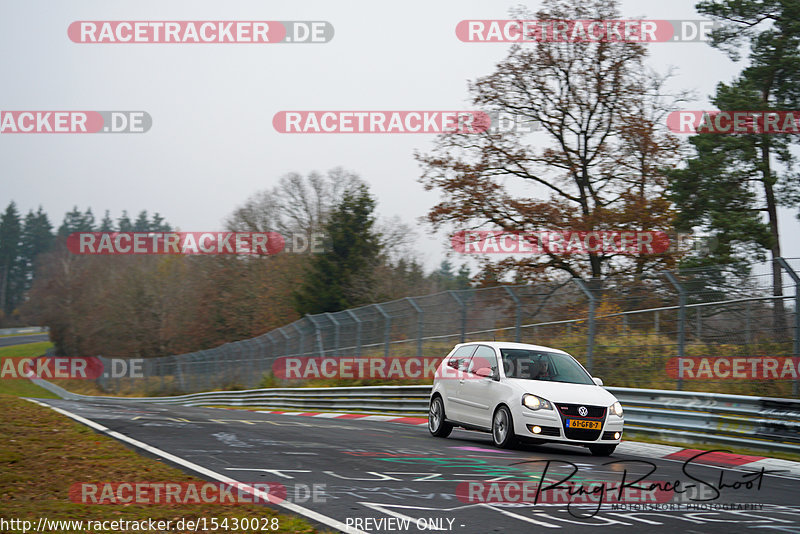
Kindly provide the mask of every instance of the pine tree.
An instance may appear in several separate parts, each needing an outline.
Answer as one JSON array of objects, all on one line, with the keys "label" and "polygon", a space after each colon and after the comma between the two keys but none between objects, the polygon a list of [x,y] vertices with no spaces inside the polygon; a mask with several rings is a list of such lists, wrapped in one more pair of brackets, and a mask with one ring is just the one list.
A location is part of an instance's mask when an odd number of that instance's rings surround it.
[{"label": "pine tree", "polygon": [[[679,222],[684,228],[700,228],[714,235],[720,244],[704,257],[691,257],[689,265],[727,263],[737,266],[740,272],[747,272],[752,259],[762,259],[768,250],[773,259],[781,256],[777,206],[798,207],[800,195],[800,175],[794,170],[797,134],[726,134],[700,133],[690,139],[696,153],[685,168],[670,174],[672,198],[681,211]],[[800,2],[784,0],[704,0],[697,4],[698,11],[723,23],[722,27],[712,33],[712,46],[726,51],[732,59],[739,60],[741,44],[750,44],[749,64],[731,84],[719,83],[713,102],[722,111],[794,111],[800,103]],[[773,308],[775,329],[780,332],[786,330],[783,299],[775,299]],[[778,262],[772,261],[773,296],[783,296],[782,272]]]},{"label": "pine tree", "polygon": [[104,232],[114,232],[114,224],[112,219],[111,219],[109,210],[105,210],[105,213],[100,225],[99,231]]},{"label": "pine tree", "polygon": [[171,232],[171,227],[158,212],[153,214],[151,223],[150,224],[150,231],[159,232]]},{"label": "pine tree", "polygon": [[12,200],[0,218],[0,308],[6,316],[10,315],[22,296],[23,280],[23,271],[21,267],[21,244],[22,230],[20,217],[15,204]]},{"label": "pine tree", "polygon": [[37,258],[42,254],[50,250],[53,244],[54,237],[52,232],[53,228],[46,214],[40,206],[35,214],[31,209],[25,217],[22,231],[21,248],[21,255],[24,274],[24,292],[30,289],[37,265]]},{"label": "pine tree", "polygon": [[330,250],[313,257],[300,288],[292,294],[295,310],[301,314],[313,314],[338,311],[365,303],[363,298],[371,288],[374,266],[381,253],[379,236],[374,231],[374,217],[375,201],[371,196],[366,185],[362,184],[344,194],[325,228],[332,245]]},{"label": "pine tree", "polygon": [[146,232],[151,230],[147,210],[142,210],[139,214],[136,220],[133,225],[133,231],[138,232]]},{"label": "pine tree", "polygon": [[133,231],[133,225],[127,213],[127,210],[123,210],[121,217],[118,220],[118,230],[121,232],[129,232]]},{"label": "pine tree", "polygon": [[462,290],[471,288],[471,277],[469,268],[465,265],[461,265],[454,279],[454,289]]},{"label": "pine tree", "polygon": [[77,232],[91,232],[95,230],[95,220],[91,208],[87,208],[85,212],[81,213],[77,206],[74,206],[73,210],[65,214],[64,218],[61,225],[58,230],[58,236],[63,237],[67,237],[71,234]]}]

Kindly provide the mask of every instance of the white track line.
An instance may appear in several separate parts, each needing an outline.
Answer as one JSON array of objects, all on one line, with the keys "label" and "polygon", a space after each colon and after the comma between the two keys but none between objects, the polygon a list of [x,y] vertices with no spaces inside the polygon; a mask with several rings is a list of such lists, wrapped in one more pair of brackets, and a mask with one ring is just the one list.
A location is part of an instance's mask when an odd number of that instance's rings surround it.
[{"label": "white track line", "polygon": [[138,448],[159,456],[164,459],[221,482],[233,485],[256,497],[270,502],[276,505],[330,527],[343,531],[355,534],[369,534],[363,531],[358,530],[335,519],[290,502],[282,501],[271,495],[248,485],[244,485],[236,480],[152,446],[114,431],[100,424],[70,412],[33,399],[25,399],[51,409],[76,421],[116,439],[130,444]]}]

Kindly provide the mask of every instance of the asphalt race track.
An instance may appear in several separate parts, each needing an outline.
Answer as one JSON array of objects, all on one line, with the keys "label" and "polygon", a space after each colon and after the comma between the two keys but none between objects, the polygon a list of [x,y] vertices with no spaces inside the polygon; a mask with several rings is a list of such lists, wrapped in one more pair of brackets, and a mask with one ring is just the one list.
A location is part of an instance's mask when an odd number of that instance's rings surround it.
[{"label": "asphalt race track", "polygon": [[[286,486],[289,511],[302,513],[324,528],[360,532],[450,532],[465,533],[520,532],[629,532],[634,531],[684,533],[731,532],[800,532],[800,504],[796,495],[798,479],[779,474],[764,474],[757,488],[757,473],[740,468],[712,466],[667,459],[647,458],[618,451],[613,458],[592,457],[586,449],[561,445],[539,446],[529,445],[505,452],[494,447],[488,434],[455,430],[448,440],[431,437],[426,427],[378,421],[332,419],[236,410],[182,407],[100,401],[38,400],[107,428],[95,427],[127,442],[145,454],[164,459],[191,473],[209,479],[227,477],[246,483],[278,482]],[[547,480],[559,480],[574,469],[566,462],[576,465],[573,489],[592,481],[619,482],[626,468],[628,477],[641,477],[650,471],[649,461],[657,468],[644,479],[648,481],[695,483],[695,488],[680,496],[668,491],[663,493],[674,503],[660,503],[657,510],[622,510],[607,501],[598,512],[596,504],[511,502],[490,504],[462,502],[456,495],[459,482],[538,481],[547,466]],[[691,496],[709,499],[704,502],[676,502]],[[625,464],[602,465],[615,459]],[[87,472],[87,480],[75,482],[95,482]],[[721,490],[714,496],[712,486]]]},{"label": "asphalt race track", "polygon": [[37,334],[14,336],[0,337],[0,347],[16,345],[39,342],[44,342],[49,341],[49,334],[45,333],[41,334]]}]

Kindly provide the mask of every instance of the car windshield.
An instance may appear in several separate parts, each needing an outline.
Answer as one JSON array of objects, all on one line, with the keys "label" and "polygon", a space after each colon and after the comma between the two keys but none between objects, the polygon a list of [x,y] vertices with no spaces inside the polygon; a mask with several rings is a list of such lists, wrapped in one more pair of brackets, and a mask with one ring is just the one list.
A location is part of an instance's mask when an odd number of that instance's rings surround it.
[{"label": "car windshield", "polygon": [[511,349],[505,348],[500,350],[501,356],[506,377],[513,378],[550,381],[580,384],[595,384],[588,374],[576,361],[573,357],[567,354],[525,349]]}]

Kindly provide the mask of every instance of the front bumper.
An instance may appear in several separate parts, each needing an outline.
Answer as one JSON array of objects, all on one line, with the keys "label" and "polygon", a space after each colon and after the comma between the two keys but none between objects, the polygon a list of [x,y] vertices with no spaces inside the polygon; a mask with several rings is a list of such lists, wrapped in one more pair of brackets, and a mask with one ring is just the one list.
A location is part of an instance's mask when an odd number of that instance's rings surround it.
[{"label": "front bumper", "polygon": [[[571,429],[566,429],[564,421],[567,417],[562,417],[554,410],[543,410],[531,411],[523,408],[514,416],[514,427],[515,433],[519,438],[540,441],[579,444],[618,444],[622,436],[624,424],[624,417],[621,418],[607,412],[601,423],[601,430],[589,431],[578,431]],[[534,433],[532,427],[539,427],[540,433]],[[619,434],[619,438],[614,437],[615,433]]]}]

